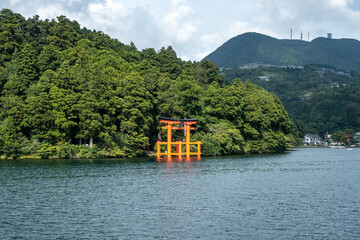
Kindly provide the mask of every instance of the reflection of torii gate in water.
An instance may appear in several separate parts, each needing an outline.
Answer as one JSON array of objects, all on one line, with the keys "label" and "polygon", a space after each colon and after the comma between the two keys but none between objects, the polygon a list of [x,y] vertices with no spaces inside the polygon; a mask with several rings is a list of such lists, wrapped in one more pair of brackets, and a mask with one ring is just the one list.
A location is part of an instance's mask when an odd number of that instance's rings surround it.
[{"label": "reflection of torii gate in water", "polygon": [[[189,159],[191,155],[195,155],[200,159],[201,151],[201,142],[199,141],[194,142],[190,142],[190,130],[194,130],[194,127],[190,126],[197,123],[197,119],[174,119],[161,117],[159,122],[167,124],[161,128],[167,130],[167,142],[157,141],[157,158],[159,158],[166,155],[169,160],[172,156],[176,156],[181,159],[184,154]],[[184,142],[180,141],[172,142],[172,130],[186,130],[186,141]],[[197,145],[197,152],[190,152],[190,145]],[[161,153],[161,145],[167,145],[166,151]],[[176,152],[171,151],[174,144],[176,147]],[[185,152],[182,151],[182,146],[186,145]],[[177,124],[177,127],[172,125]]]}]

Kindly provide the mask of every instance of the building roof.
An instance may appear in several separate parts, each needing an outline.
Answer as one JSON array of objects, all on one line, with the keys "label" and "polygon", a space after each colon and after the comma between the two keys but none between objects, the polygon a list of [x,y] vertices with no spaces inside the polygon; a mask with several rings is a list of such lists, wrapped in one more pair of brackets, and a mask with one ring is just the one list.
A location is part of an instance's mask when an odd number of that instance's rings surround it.
[{"label": "building roof", "polygon": [[318,135],[314,134],[306,134],[305,137],[308,138],[320,138]]}]

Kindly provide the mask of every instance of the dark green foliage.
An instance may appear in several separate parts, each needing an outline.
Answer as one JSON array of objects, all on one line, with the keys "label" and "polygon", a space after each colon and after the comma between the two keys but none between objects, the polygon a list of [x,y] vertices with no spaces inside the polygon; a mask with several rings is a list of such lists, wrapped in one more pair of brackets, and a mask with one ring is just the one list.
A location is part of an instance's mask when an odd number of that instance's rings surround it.
[{"label": "dark green foliage", "polygon": [[3,120],[0,125],[0,137],[1,135],[0,142],[1,151],[0,153],[4,155],[6,158],[13,159],[19,158],[22,154],[22,144],[24,143],[25,139],[22,135],[23,134],[19,131],[17,126],[15,125],[14,120],[11,116],[9,116]]},{"label": "dark green foliage", "polygon": [[213,52],[206,57],[206,59],[213,61],[221,67],[236,67],[244,64],[253,63],[261,63],[279,65],[293,65],[316,64],[325,64],[334,66],[349,71],[353,70],[360,71],[360,41],[353,39],[329,39],[321,37],[317,38],[310,42],[299,40],[281,40],[257,33],[245,33],[229,40]]},{"label": "dark green foliage", "polygon": [[5,60],[9,60],[11,55],[15,52],[16,48],[19,48],[24,41],[24,37],[23,26],[25,24],[25,20],[20,14],[14,13],[8,9],[2,9],[0,13],[0,53]]},{"label": "dark green foliage", "polygon": [[153,49],[138,51],[133,43],[128,46],[121,43],[100,32],[81,29],[78,23],[61,16],[54,20],[39,20],[38,16],[26,20],[18,14],[5,9],[0,13],[0,60],[0,157],[5,158],[74,158],[142,156],[153,150],[161,129],[158,116],[178,118],[200,118],[193,139],[203,140],[203,152],[210,155],[273,152],[282,152],[288,147],[291,122],[278,98],[249,82],[244,83],[236,79],[232,84],[226,84],[216,64],[206,60],[194,63],[182,61],[171,47],[161,49],[157,52]]}]

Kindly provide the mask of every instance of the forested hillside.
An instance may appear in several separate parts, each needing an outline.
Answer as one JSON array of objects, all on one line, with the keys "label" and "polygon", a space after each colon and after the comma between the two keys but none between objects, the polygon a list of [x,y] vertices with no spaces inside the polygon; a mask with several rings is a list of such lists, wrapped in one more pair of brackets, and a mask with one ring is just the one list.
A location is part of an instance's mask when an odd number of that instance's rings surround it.
[{"label": "forested hillside", "polygon": [[281,152],[285,150],[296,133],[280,100],[274,95],[248,81],[244,83],[237,79],[230,84],[225,83],[216,64],[206,60],[199,62],[188,62],[180,60],[171,47],[163,48],[158,51],[150,48],[139,51],[134,44],[126,45],[102,32],[80,28],[80,24],[63,16],[50,20],[42,20],[37,16],[27,19],[7,9],[3,9],[0,14],[0,158],[39,157],[43,158],[54,157],[64,158],[117,157],[145,155],[147,151],[152,151],[161,131],[158,117],[187,118],[199,118],[193,138],[203,141],[203,153],[212,155],[272,152]]},{"label": "forested hillside", "polygon": [[304,136],[307,133],[315,133],[322,136],[327,133],[332,133],[345,130],[349,133],[360,131],[360,75],[354,71],[348,74],[338,70],[334,67],[317,65],[305,65],[303,69],[282,68],[274,67],[262,67],[250,69],[242,69],[238,68],[228,69],[224,69],[222,73],[225,75],[226,81],[231,81],[235,78],[247,79],[251,79],[253,83],[263,87],[268,91],[276,93],[283,103],[290,116],[298,125]]},{"label": "forested hillside", "polygon": [[229,40],[205,58],[215,62],[221,67],[227,68],[240,66],[246,64],[260,62],[265,64],[282,65],[327,64],[346,71],[356,70],[354,71],[360,71],[360,41],[353,39],[330,39],[322,37],[318,37],[310,42],[302,40],[292,40],[286,39],[282,40],[261,34],[257,33],[245,33]]}]

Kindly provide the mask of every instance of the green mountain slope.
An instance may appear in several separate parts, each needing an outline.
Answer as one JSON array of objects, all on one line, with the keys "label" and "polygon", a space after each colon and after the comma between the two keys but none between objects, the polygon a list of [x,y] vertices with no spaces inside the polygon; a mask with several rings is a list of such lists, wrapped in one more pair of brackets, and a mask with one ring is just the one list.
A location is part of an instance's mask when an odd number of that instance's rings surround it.
[{"label": "green mountain slope", "polygon": [[353,39],[330,39],[321,37],[317,38],[310,42],[299,40],[280,40],[272,37],[257,33],[245,33],[229,40],[205,58],[205,59],[213,61],[221,67],[234,67],[250,63],[259,62],[267,64],[282,65],[327,64],[348,71],[354,70],[360,71],[360,41]]},{"label": "green mountain slope", "polygon": [[350,75],[328,68],[316,65],[306,65],[301,69],[284,68],[274,67],[261,67],[250,69],[233,68],[231,69],[223,69],[222,73],[229,82],[236,78],[244,80],[249,79],[255,84],[275,93],[283,103],[290,116],[298,125],[303,135],[310,132],[319,134],[322,136],[327,133],[332,133],[339,131],[356,132],[360,130],[360,75],[354,72]]}]

